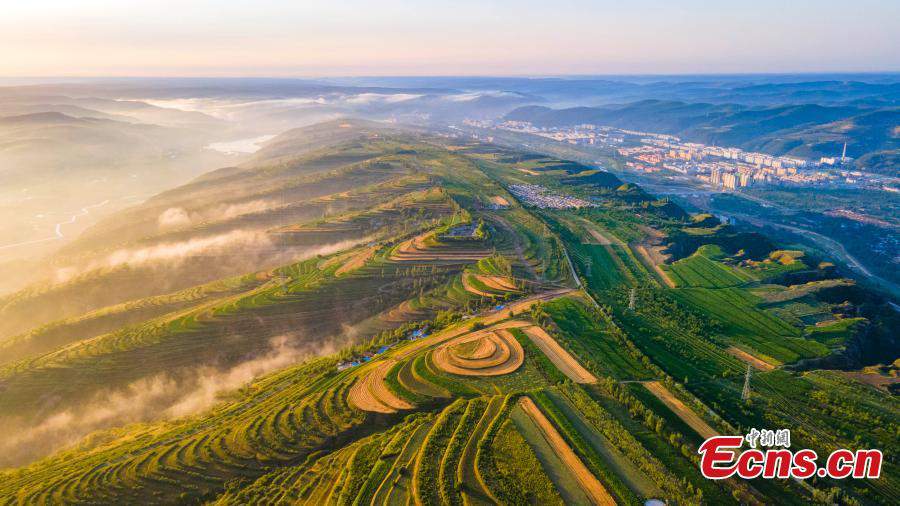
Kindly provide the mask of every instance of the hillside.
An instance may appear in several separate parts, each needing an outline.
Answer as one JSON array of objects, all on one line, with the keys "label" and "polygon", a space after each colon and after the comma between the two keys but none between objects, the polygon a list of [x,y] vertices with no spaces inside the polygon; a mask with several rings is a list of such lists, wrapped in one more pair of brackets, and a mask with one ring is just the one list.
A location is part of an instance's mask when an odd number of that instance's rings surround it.
[{"label": "hillside", "polygon": [[[6,185],[15,184],[30,184],[41,178],[59,177],[58,167],[63,159],[69,170],[91,166],[106,166],[113,162],[127,165],[147,157],[164,158],[166,149],[186,150],[197,141],[187,141],[186,137],[194,137],[186,131],[146,124],[138,124],[112,119],[92,117],[77,117],[57,112],[35,112],[35,113],[0,117],[0,135],[4,136],[0,150],[0,159],[5,170],[0,171],[0,182]],[[11,170],[24,165],[31,169],[26,172]],[[94,168],[94,174],[101,172]]]},{"label": "hillside", "polygon": [[[893,449],[900,413],[892,379],[873,380],[900,355],[896,316],[884,300],[800,251],[782,249],[759,235],[740,233],[707,216],[694,216],[602,171],[568,160],[374,123],[343,120],[286,132],[241,166],[220,169],[102,221],[54,258],[54,265],[77,269],[66,279],[48,279],[0,301],[0,497],[2,503],[417,504],[640,504],[655,498],[670,504],[803,504],[840,496],[865,504],[892,504],[900,488],[900,471],[889,455],[879,480],[705,480],[697,469],[697,447],[710,434],[742,434],[752,427],[790,427],[792,448],[814,448],[821,456],[838,447]],[[750,401],[740,399],[747,366],[754,369]],[[534,205],[543,201],[579,203],[555,208]],[[523,185],[538,185],[538,194],[522,192]]]},{"label": "hillside", "polygon": [[[370,228],[315,234],[288,234],[278,228],[332,214],[375,206],[427,184],[423,177],[413,175],[410,169],[392,161],[379,161],[391,157],[385,145],[372,145],[364,129],[343,129],[334,124],[334,129],[346,137],[321,135],[326,126],[309,136],[302,130],[290,131],[275,139],[245,167],[219,169],[99,222],[52,256],[35,284],[0,299],[0,338],[25,330],[25,325],[38,325],[136,298],[162,294],[257,269],[269,269],[318,249],[323,251],[371,238]],[[284,151],[282,138],[295,140],[289,151]],[[336,144],[344,144],[338,152],[327,147]]]},{"label": "hillside", "polygon": [[[123,104],[95,109],[95,103],[57,97],[35,97],[31,100],[7,96],[4,89],[0,89],[0,270],[7,261],[44,256],[75,235],[99,216],[112,213],[163,190],[182,184],[206,170],[228,163],[226,155],[204,148],[208,143],[226,134],[223,125],[213,120],[158,112],[149,106],[128,108]],[[5,293],[19,284],[4,275],[0,281],[0,293]]]},{"label": "hillside", "polygon": [[644,100],[615,106],[552,109],[540,106],[530,106],[517,109],[504,116],[507,120],[528,121],[538,126],[566,126],[590,123],[627,129],[676,135],[690,141],[782,155],[791,155],[815,159],[840,153],[846,141],[848,157],[861,158],[867,169],[897,176],[896,166],[890,163],[900,146],[896,130],[900,122],[900,112],[894,107],[875,108],[866,106],[801,104],[758,106],[654,100]]}]

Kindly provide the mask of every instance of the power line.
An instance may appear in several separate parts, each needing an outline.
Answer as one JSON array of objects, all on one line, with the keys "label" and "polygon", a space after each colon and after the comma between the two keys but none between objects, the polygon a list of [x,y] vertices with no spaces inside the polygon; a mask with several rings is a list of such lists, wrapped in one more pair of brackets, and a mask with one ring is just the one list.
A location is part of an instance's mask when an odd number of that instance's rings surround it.
[{"label": "power line", "polygon": [[750,396],[750,381],[752,368],[748,363],[742,394],[742,400],[747,401]]}]

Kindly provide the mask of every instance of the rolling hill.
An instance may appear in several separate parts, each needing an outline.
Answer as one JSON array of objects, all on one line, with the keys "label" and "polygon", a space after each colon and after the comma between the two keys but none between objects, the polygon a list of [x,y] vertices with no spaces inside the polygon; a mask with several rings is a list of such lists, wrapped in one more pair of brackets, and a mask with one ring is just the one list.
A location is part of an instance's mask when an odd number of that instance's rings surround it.
[{"label": "rolling hill", "polygon": [[[0,300],[0,503],[285,504],[640,504],[656,498],[670,504],[802,504],[839,497],[867,504],[892,504],[900,487],[897,463],[888,455],[879,480],[705,480],[697,468],[697,447],[711,434],[742,434],[751,427],[789,427],[792,447],[812,447],[821,455],[840,447],[893,449],[900,410],[891,381],[874,377],[898,356],[897,317],[884,300],[805,255],[683,211],[603,172],[569,161],[427,132],[355,120],[340,120],[284,133],[241,166],[214,171],[102,221],[54,257],[52,266],[76,269],[66,278],[49,279]],[[519,184],[542,185],[545,196],[571,195],[598,204],[546,209],[507,190]],[[754,368],[750,400],[740,399],[747,366]],[[844,370],[820,368],[838,362]]]},{"label": "rolling hill", "polygon": [[612,106],[555,109],[539,106],[522,107],[507,114],[505,119],[530,122],[538,126],[567,126],[590,123],[627,129],[676,135],[690,141],[733,147],[779,155],[791,155],[815,159],[839,154],[846,141],[848,156],[861,159],[867,169],[896,176],[896,165],[891,163],[899,147],[897,131],[900,120],[900,111],[893,107],[876,108],[856,105],[797,104],[766,106],[685,102],[652,99]]}]

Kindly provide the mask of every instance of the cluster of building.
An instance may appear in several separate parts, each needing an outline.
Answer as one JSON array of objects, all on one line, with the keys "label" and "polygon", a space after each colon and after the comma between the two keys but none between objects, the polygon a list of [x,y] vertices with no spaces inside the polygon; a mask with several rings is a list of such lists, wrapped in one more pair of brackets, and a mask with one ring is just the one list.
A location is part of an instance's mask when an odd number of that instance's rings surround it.
[{"label": "cluster of building", "polygon": [[446,237],[457,238],[471,238],[475,236],[477,229],[478,225],[474,223],[459,225],[452,228],[447,231],[445,235]]},{"label": "cluster of building", "polygon": [[566,195],[558,194],[552,192],[544,186],[531,184],[517,184],[508,186],[508,191],[523,203],[544,209],[558,209],[577,208],[593,206],[594,204],[582,199]]},{"label": "cluster of building", "polygon": [[[351,358],[338,363],[336,367],[337,371],[342,371],[350,368],[355,367],[370,361],[377,356],[387,351],[398,343],[393,343],[380,346],[374,350],[369,350],[361,353]],[[410,341],[421,339],[428,336],[428,328],[422,328],[411,331],[405,338]]]},{"label": "cluster of building", "polygon": [[777,156],[735,148],[684,142],[672,135],[621,129],[606,126],[587,124],[561,128],[540,128],[524,121],[505,121],[497,123],[470,121],[468,125],[483,128],[494,128],[527,133],[571,144],[603,146],[613,148],[624,158],[628,167],[639,172],[675,172],[699,179],[705,183],[725,189],[733,190],[756,185],[807,186],[843,186],[847,187],[880,186],[884,183],[872,175],[846,168],[851,159],[846,156],[846,145],[841,156],[823,158],[815,161],[789,156]]},{"label": "cluster of building", "polygon": [[364,352],[350,359],[338,363],[336,367],[337,371],[342,371],[368,362],[378,355],[386,351],[391,348],[391,345],[384,345],[376,350]]},{"label": "cluster of building", "polygon": [[778,185],[813,186],[828,184],[853,184],[862,173],[849,171],[839,172],[822,168],[821,164],[794,157],[784,156],[774,156],[762,153],[744,151],[740,149],[681,142],[676,140],[647,137],[639,139],[640,146],[632,148],[619,148],[618,152],[626,159],[626,165],[637,171],[653,172],[664,170],[675,172],[694,177],[714,186],[732,190],[759,184]]}]

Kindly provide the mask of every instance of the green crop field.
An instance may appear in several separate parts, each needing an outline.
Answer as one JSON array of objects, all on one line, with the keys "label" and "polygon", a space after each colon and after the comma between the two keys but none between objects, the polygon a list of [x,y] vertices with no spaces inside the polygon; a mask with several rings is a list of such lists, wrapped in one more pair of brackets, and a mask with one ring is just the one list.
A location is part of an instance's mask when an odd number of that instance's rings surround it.
[{"label": "green crop field", "polygon": [[737,286],[756,279],[745,270],[728,266],[716,260],[722,256],[721,248],[713,245],[707,245],[700,248],[691,256],[673,263],[664,267],[678,287],[724,288]]},{"label": "green crop field", "polygon": [[822,356],[828,353],[828,349],[817,342],[801,338],[799,329],[757,307],[758,301],[746,291],[739,288],[708,289],[702,288],[687,288],[673,291],[675,298],[686,305],[711,316],[719,322],[722,327],[724,335],[738,343],[748,346],[771,358],[781,362],[793,362],[799,359]]},{"label": "green crop field", "polygon": [[654,378],[654,373],[646,368],[642,362],[629,352],[627,347],[612,329],[597,318],[585,302],[572,298],[561,298],[546,304],[544,309],[559,329],[558,338],[579,356],[584,358],[586,364],[601,374],[622,380],[634,380]]},{"label": "green crop field", "polygon": [[[55,263],[87,266],[62,283],[45,281],[0,299],[0,428],[0,504],[222,504],[389,505],[587,504],[606,495],[619,504],[809,504],[838,497],[843,505],[889,505],[900,495],[900,476],[895,459],[900,409],[886,372],[877,383],[860,371],[864,365],[885,364],[897,318],[878,295],[791,250],[782,250],[702,216],[695,217],[596,167],[465,138],[433,135],[385,124],[344,119],[283,134],[245,165],[214,172],[100,222],[62,251]],[[705,480],[699,472],[697,419],[721,434],[742,435],[751,428],[791,428],[793,448],[810,448],[823,455],[839,447],[884,449],[883,475],[879,480]],[[578,209],[536,209],[511,196],[509,184],[537,184],[596,204]],[[155,256],[200,244],[215,244],[182,261],[158,261]],[[170,208],[199,218],[169,230],[158,225]],[[741,398],[748,363],[751,367],[749,400]],[[117,268],[92,268],[109,264],[111,252],[123,261]],[[650,391],[669,393],[682,407]]]}]

